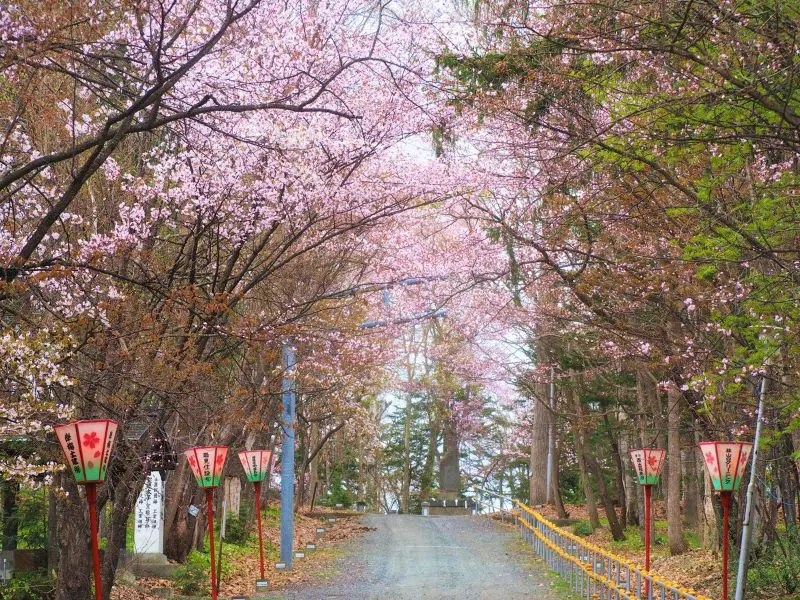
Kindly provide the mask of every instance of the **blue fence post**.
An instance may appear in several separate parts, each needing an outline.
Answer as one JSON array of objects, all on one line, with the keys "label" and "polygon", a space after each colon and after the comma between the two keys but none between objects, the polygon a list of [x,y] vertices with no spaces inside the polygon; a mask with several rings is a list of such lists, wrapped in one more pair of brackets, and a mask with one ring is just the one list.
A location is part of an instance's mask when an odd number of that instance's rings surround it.
[{"label": "blue fence post", "polygon": [[280,535],[280,561],[285,564],[287,569],[292,568],[293,550],[293,531],[294,525],[295,433],[296,397],[295,366],[296,362],[295,350],[290,342],[285,342],[282,347],[282,364],[283,368],[282,389],[282,397],[283,407],[281,421],[283,436],[281,451],[281,512]]}]

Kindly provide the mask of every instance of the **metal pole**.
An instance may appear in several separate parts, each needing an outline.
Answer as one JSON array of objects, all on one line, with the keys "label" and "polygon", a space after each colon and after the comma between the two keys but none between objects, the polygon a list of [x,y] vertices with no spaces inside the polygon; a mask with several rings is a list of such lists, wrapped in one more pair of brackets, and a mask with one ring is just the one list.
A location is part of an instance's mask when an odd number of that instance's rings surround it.
[{"label": "metal pole", "polygon": [[282,457],[281,480],[281,514],[280,537],[280,560],[285,564],[287,569],[292,568],[293,548],[294,506],[294,486],[295,422],[296,389],[294,375],[296,360],[294,348],[288,342],[283,344],[282,351],[283,366],[282,395],[283,406],[282,417],[283,438],[281,453]]},{"label": "metal pole", "polygon": [[735,600],[744,600],[746,585],[746,577],[748,566],[750,545],[752,534],[751,520],[753,499],[756,479],[756,464],[762,425],[762,418],[767,379],[765,375],[761,381],[755,437],[753,447],[750,477],[746,495],[746,503],[738,565],[735,596]]},{"label": "metal pole", "polygon": [[552,484],[553,460],[555,440],[554,422],[553,422],[555,413],[554,400],[555,393],[554,386],[554,369],[551,365],[550,374],[550,381],[548,389],[548,400],[550,412],[548,423],[548,449],[546,469],[546,496],[545,500],[546,504],[550,504],[553,499],[551,490]]},{"label": "metal pole", "polygon": [[98,537],[98,525],[97,508],[96,483],[88,483],[86,486],[86,495],[89,511],[90,529],[91,547],[93,562],[95,600],[103,600],[102,589],[102,584],[100,566],[100,559]]},{"label": "metal pole", "polygon": [[[644,485],[645,497],[644,501],[645,535],[645,569],[648,573],[650,570],[650,558],[651,536],[651,485]],[[645,598],[649,598],[649,586],[648,581],[645,581],[644,592]]]}]

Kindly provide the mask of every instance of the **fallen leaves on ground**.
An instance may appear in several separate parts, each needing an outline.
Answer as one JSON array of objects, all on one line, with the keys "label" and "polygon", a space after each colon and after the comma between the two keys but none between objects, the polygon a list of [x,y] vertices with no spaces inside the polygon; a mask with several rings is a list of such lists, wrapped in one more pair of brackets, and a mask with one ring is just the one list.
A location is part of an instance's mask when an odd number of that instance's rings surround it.
[{"label": "fallen leaves on ground", "polygon": [[[294,558],[292,571],[278,571],[275,567],[280,536],[280,525],[275,523],[265,524],[264,529],[265,563],[265,575],[271,590],[280,589],[288,585],[313,581],[320,569],[326,567],[334,558],[326,549],[372,529],[360,523],[361,513],[345,511],[315,511],[311,517],[304,514],[295,514],[294,542],[296,551],[306,552],[306,558]],[[223,561],[234,566],[232,573],[221,581],[220,596],[247,595],[253,594],[255,581],[260,575],[257,535],[252,535],[245,550],[237,549],[231,553],[232,547],[223,543]],[[172,588],[176,595],[180,594],[171,581],[164,579],[144,578],[138,580],[135,586],[115,584],[111,600],[156,600],[160,597],[152,594],[158,588]],[[307,543],[316,544],[317,550],[306,551]],[[316,530],[320,526],[327,530],[318,538]],[[328,517],[336,517],[335,523],[327,522]]]},{"label": "fallen leaves on ground", "polygon": [[[662,543],[654,543],[651,549],[651,571],[662,579],[675,583],[680,587],[692,589],[699,594],[713,598],[719,597],[721,593],[720,574],[721,559],[718,552],[694,549],[677,556],[670,556],[668,547]],[[587,536],[580,536],[589,543],[599,546],[614,555],[618,556],[643,567],[645,560],[644,543],[622,546],[614,542],[608,527],[600,527]],[[570,520],[588,520],[588,511],[585,505],[571,505],[564,505]],[[656,521],[666,520],[666,507],[664,501],[654,501],[653,508]],[[548,519],[557,520],[558,516],[553,506],[547,506],[537,509]],[[605,517],[605,511],[599,506],[598,511],[601,518]],[[657,526],[657,534],[664,537],[666,533]],[[568,525],[563,528],[572,533],[572,527]]]}]

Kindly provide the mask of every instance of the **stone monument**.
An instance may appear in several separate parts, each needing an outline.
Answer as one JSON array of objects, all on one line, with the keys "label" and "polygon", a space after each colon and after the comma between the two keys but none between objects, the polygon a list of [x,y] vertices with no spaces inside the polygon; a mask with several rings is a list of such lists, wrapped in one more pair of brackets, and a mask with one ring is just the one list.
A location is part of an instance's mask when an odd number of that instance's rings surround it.
[{"label": "stone monument", "polygon": [[136,503],[135,512],[134,545],[134,554],[129,559],[125,567],[132,572],[141,577],[164,577],[168,578],[174,575],[175,565],[169,562],[164,554],[164,517],[165,489],[163,479],[158,471],[151,471],[147,477]]},{"label": "stone monument", "polygon": [[134,540],[134,549],[137,554],[163,554],[164,548],[164,485],[160,475],[157,471],[152,471],[147,477],[136,504]]}]

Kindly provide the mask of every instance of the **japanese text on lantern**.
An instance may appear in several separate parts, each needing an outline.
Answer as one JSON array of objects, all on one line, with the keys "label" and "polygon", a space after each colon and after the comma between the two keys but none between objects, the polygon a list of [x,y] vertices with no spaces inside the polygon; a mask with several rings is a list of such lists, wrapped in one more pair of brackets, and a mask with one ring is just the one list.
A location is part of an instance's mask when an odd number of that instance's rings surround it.
[{"label": "japanese text on lantern", "polygon": [[68,433],[64,435],[64,440],[66,443],[66,447],[69,452],[71,464],[76,477],[79,478],[81,473],[81,469],[77,455],[75,451],[75,445],[72,439],[72,435]]},{"label": "japanese text on lantern", "polygon": [[210,455],[208,451],[204,451],[202,454],[203,460],[203,478],[206,483],[210,484],[212,479],[212,475],[210,459]]},{"label": "japanese text on lantern", "polygon": [[732,465],[732,448],[726,448],[725,457],[725,465],[724,486],[730,486],[732,482],[732,477],[731,473]]},{"label": "japanese text on lantern", "polygon": [[115,428],[108,428],[107,436],[102,464],[103,466],[103,472],[102,476],[106,475],[105,474],[105,470],[109,463],[110,455],[114,445],[115,432]]}]

